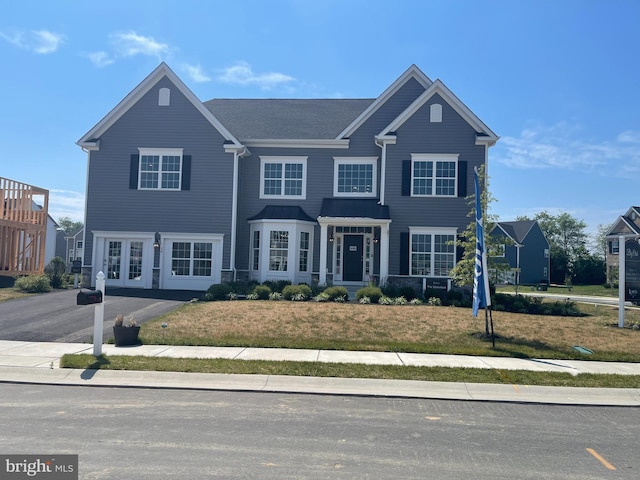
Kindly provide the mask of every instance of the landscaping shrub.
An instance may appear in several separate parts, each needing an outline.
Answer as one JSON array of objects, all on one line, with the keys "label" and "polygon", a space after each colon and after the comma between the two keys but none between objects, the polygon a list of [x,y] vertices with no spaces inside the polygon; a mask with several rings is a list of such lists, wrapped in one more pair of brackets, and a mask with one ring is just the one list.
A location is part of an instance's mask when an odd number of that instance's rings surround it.
[{"label": "landscaping shrub", "polygon": [[304,284],[297,285],[289,285],[285,286],[282,292],[283,297],[285,300],[304,301],[310,298],[312,294],[312,290],[308,285]]},{"label": "landscaping shrub", "polygon": [[255,286],[258,285],[258,282],[254,280],[250,281],[240,281],[232,282],[228,284],[231,288],[233,292],[239,295],[247,295],[252,292]]},{"label": "landscaping shrub", "polygon": [[400,287],[398,294],[396,297],[403,297],[407,300],[409,301],[418,297],[416,290],[412,287],[407,285]]},{"label": "landscaping shrub", "polygon": [[226,300],[229,298],[229,294],[233,293],[231,286],[227,284],[212,284],[202,298],[205,301],[215,301]]},{"label": "landscaping shrub", "polygon": [[37,293],[48,292],[52,290],[49,277],[45,275],[29,275],[31,276],[22,277],[18,278],[15,282],[14,287],[29,293]]},{"label": "landscaping shrub", "polygon": [[358,290],[355,295],[356,300],[359,301],[366,297],[370,300],[370,303],[377,303],[382,296],[382,290],[378,287],[372,286],[368,286]]},{"label": "landscaping shrub", "polygon": [[342,286],[333,286],[325,289],[323,292],[329,296],[329,301],[335,301],[342,297],[345,301],[348,300],[348,292],[346,288]]},{"label": "landscaping shrub", "polygon": [[253,290],[252,293],[256,295],[257,295],[257,299],[262,300],[268,300],[272,292],[271,288],[267,285],[262,284],[264,285],[256,285]]},{"label": "landscaping shrub", "polygon": [[291,285],[291,281],[287,280],[282,280],[274,281],[269,280],[262,283],[267,286],[272,290],[270,291],[275,292],[282,293],[283,289],[288,285]]},{"label": "landscaping shrub", "polygon": [[504,311],[537,315],[574,316],[583,316],[573,301],[560,301],[543,303],[542,298],[519,295],[512,295],[497,293],[492,298],[492,308],[496,311]]},{"label": "landscaping shrub", "polygon": [[56,289],[63,288],[65,281],[67,265],[63,258],[56,256],[50,262],[45,268],[44,273],[49,278],[51,287]]}]

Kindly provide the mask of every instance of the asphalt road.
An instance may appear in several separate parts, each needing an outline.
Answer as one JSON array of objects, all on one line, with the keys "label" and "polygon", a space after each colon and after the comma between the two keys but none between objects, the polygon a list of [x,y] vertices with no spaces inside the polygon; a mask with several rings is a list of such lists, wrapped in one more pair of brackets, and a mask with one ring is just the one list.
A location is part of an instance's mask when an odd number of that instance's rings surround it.
[{"label": "asphalt road", "polygon": [[[0,303],[0,340],[7,340],[50,342],[92,342],[95,306],[76,306],[76,298],[79,290],[63,290]],[[121,313],[127,316],[133,316],[138,325],[173,310],[201,293],[196,292],[154,292],[129,289],[107,289],[105,297],[104,318],[104,342],[113,336],[113,321],[116,315]],[[163,294],[164,298],[158,296]]]},{"label": "asphalt road", "polygon": [[521,479],[583,480],[640,478],[640,458],[637,454],[637,440],[640,436],[640,417],[638,408],[567,406],[312,395],[163,390],[125,388],[70,387],[4,384],[0,401],[0,451],[4,454],[78,454],[80,478],[85,479],[295,479]]}]

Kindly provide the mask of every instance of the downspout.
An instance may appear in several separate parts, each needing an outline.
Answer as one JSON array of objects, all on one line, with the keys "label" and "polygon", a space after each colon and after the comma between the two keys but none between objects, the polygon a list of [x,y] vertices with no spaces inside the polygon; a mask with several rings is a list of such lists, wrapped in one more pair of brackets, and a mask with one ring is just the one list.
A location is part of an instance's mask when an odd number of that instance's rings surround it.
[{"label": "downspout", "polygon": [[237,226],[238,204],[239,158],[247,153],[246,147],[242,147],[234,150],[233,171],[232,206],[231,223],[230,254],[230,269],[233,275],[233,281],[236,281],[236,275],[235,260],[236,248]]},{"label": "downspout", "polygon": [[375,144],[381,148],[380,186],[380,205],[385,205],[385,200],[386,168],[386,142],[383,140],[381,140],[377,137],[375,137]]}]

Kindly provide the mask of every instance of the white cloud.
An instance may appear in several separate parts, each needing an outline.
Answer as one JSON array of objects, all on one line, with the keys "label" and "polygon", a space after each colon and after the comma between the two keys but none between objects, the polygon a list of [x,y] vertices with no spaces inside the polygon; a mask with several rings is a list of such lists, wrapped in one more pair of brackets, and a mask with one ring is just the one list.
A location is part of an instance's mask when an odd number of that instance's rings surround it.
[{"label": "white cloud", "polygon": [[133,31],[130,32],[113,34],[110,36],[113,44],[119,56],[127,57],[139,55],[146,55],[161,58],[169,53],[170,49],[167,44],[158,42],[151,37],[147,37],[140,35]]},{"label": "white cloud", "polygon": [[612,174],[627,175],[632,172],[640,172],[640,132],[627,131],[619,134],[614,140],[595,142],[579,137],[579,129],[562,123],[550,127],[540,126],[523,130],[518,137],[503,136],[494,149],[491,156],[492,160],[512,168],[529,169],[554,169],[598,171],[604,174]]},{"label": "white cloud", "polygon": [[115,58],[111,57],[108,53],[103,51],[95,52],[86,55],[94,65],[101,68],[112,64],[115,62]]},{"label": "white cloud", "polygon": [[270,89],[276,86],[296,80],[293,77],[280,73],[273,72],[260,74],[255,74],[250,65],[246,62],[239,62],[234,65],[223,70],[222,74],[218,76],[218,80],[225,83],[244,85],[254,85],[266,90]]},{"label": "white cloud", "polygon": [[204,73],[200,65],[191,65],[185,64],[184,68],[192,80],[198,83],[202,83],[211,81],[211,79],[208,75]]},{"label": "white cloud", "polygon": [[48,54],[56,52],[64,42],[64,35],[45,30],[39,30],[37,31],[30,31],[26,32],[22,31],[11,33],[0,32],[0,38],[4,39],[13,45],[37,54]]},{"label": "white cloud", "polygon": [[75,221],[80,221],[84,222],[84,218],[85,198],[84,193],[65,190],[56,190],[54,189],[49,191],[49,206],[48,211],[50,216],[56,221],[61,217],[68,217]]}]

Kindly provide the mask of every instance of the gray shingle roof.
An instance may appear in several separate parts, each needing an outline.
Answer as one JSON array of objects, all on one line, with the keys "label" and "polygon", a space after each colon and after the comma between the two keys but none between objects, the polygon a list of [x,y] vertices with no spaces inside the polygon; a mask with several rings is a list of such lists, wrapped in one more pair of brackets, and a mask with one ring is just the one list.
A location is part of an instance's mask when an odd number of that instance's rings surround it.
[{"label": "gray shingle roof", "polygon": [[315,219],[311,218],[300,206],[289,206],[267,205],[257,214],[249,218],[247,221],[268,219],[275,220],[297,220],[302,221],[315,222]]},{"label": "gray shingle roof", "polygon": [[364,111],[375,99],[214,99],[203,103],[206,107],[234,136],[242,141],[253,139],[333,139]]},{"label": "gray shingle roof", "polygon": [[377,199],[350,199],[324,198],[322,203],[320,217],[339,217],[358,218],[391,219],[388,205],[379,205]]},{"label": "gray shingle roof", "polygon": [[522,221],[502,222],[498,222],[498,224],[513,240],[519,244],[523,243],[525,238],[533,226],[536,222],[534,219],[529,221]]}]

